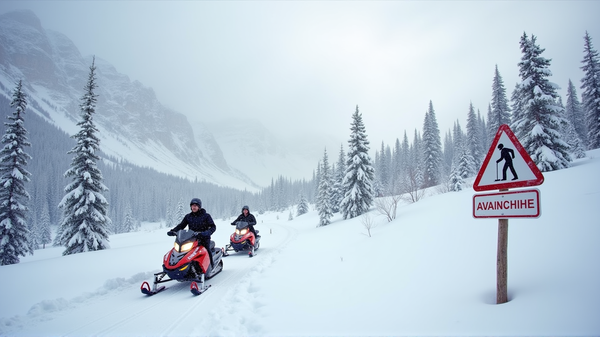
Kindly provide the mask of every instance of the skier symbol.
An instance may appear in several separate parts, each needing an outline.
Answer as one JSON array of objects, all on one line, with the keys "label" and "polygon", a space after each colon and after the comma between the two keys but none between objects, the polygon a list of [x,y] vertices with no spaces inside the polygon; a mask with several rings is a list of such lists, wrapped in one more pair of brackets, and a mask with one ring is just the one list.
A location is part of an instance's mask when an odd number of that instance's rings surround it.
[{"label": "skier symbol", "polygon": [[509,168],[513,176],[513,180],[517,180],[518,178],[517,174],[513,166],[513,160],[515,157],[513,149],[503,147],[503,144],[499,144],[497,148],[501,150],[501,157],[495,162],[497,163],[496,168],[496,173],[497,177],[496,181],[499,181],[498,176],[498,163],[503,160],[505,161],[502,172],[502,177],[501,181],[506,181],[506,173]]}]

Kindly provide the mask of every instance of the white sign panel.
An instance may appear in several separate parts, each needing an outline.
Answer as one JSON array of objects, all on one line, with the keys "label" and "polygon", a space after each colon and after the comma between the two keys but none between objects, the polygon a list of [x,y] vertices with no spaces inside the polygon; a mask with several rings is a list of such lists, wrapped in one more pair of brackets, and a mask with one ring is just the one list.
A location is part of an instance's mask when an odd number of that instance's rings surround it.
[{"label": "white sign panel", "polygon": [[536,218],[540,216],[540,194],[538,189],[526,190],[485,194],[476,194],[473,198],[473,217],[478,218]]}]

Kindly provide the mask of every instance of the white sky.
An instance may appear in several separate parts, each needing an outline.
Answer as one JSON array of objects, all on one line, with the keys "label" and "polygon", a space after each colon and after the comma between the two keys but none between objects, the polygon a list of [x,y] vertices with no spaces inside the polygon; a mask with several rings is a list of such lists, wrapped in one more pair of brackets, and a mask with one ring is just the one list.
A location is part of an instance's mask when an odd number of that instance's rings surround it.
[{"label": "white sky", "polygon": [[[541,217],[533,219],[509,219],[507,288],[510,302],[496,306],[496,274],[497,220],[472,218],[473,190],[469,187],[462,191],[439,194],[440,188],[431,188],[419,202],[411,204],[401,200],[395,221],[389,222],[374,209],[368,213],[373,224],[369,238],[362,216],[344,221],[336,212],[329,226],[316,228],[320,217],[315,209],[288,222],[288,212],[256,214],[262,239],[257,255],[250,260],[242,251],[225,258],[223,271],[208,282],[212,287],[197,298],[190,294],[190,282],[168,282],[166,290],[149,298],[139,291],[143,281],[153,282],[153,273],[161,271],[162,256],[173,246],[173,240],[159,224],[145,224],[141,231],[110,236],[111,249],[63,256],[64,247],[47,247],[21,259],[19,264],[0,266],[0,300],[0,336],[388,336],[600,336],[600,270],[598,266],[600,227],[598,223],[600,196],[600,148],[589,152],[587,158],[576,160],[571,168],[544,173],[545,181],[539,186]],[[233,230],[229,219],[215,219],[217,230],[212,237],[218,248],[226,245]]]},{"label": "white sky", "polygon": [[40,19],[44,28],[61,32],[73,40],[84,56],[93,54],[112,63],[118,71],[153,88],[163,104],[191,117],[212,123],[229,118],[257,118],[277,134],[282,129],[281,125],[290,125],[285,134],[331,133],[346,142],[354,106],[359,105],[373,147],[379,147],[383,141],[390,145],[406,131],[411,141],[415,128],[422,130],[424,115],[431,99],[443,136],[457,118],[464,129],[470,101],[486,117],[495,65],[499,67],[509,97],[518,79],[519,40],[523,32],[537,36],[539,45],[546,50],[542,56],[552,59],[550,80],[562,87],[559,93],[564,97],[569,78],[579,87],[582,74],[583,39],[586,29],[591,35],[597,50],[600,45],[599,1],[387,1],[383,2],[309,1],[233,1],[227,2],[167,1],[1,1],[0,14],[15,9],[31,8]]}]

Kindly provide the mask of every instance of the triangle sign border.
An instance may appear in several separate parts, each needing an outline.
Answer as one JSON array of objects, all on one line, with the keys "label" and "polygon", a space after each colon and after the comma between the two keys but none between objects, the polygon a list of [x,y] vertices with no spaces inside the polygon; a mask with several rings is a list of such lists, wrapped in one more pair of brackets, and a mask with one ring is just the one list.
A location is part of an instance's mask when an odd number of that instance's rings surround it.
[{"label": "triangle sign border", "polygon": [[[488,152],[481,166],[478,174],[473,184],[473,189],[476,191],[482,191],[507,189],[511,188],[535,186],[543,184],[544,176],[512,131],[507,124],[503,124],[499,128]],[[534,175],[535,179],[519,181],[502,182],[502,183],[480,186],[481,180],[486,168],[489,164],[499,142],[501,135],[504,131],[515,147],[515,149],[522,157]]]}]

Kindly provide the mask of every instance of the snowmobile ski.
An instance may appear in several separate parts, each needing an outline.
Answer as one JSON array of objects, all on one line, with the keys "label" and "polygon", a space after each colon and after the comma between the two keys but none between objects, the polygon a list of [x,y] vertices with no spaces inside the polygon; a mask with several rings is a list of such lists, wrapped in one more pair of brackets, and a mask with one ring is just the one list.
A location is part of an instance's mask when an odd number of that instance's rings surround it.
[{"label": "snowmobile ski", "polygon": [[190,292],[196,296],[200,295],[203,293],[211,287],[211,285],[204,286],[199,288],[197,282],[192,282],[190,286]]},{"label": "snowmobile ski", "polygon": [[154,290],[151,289],[149,283],[147,282],[143,282],[141,286],[141,292],[146,295],[151,296],[160,292],[166,289],[166,286],[162,286],[158,287]]}]

